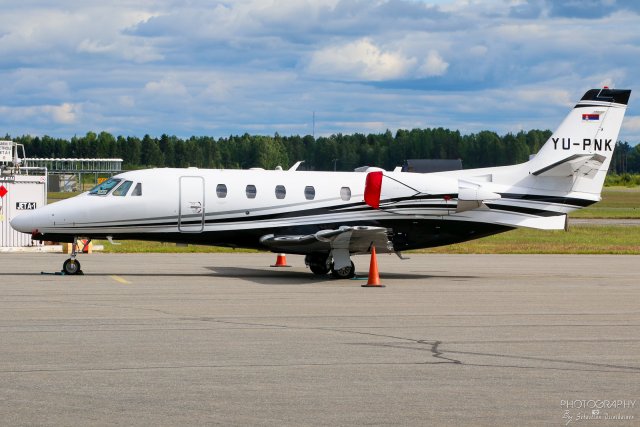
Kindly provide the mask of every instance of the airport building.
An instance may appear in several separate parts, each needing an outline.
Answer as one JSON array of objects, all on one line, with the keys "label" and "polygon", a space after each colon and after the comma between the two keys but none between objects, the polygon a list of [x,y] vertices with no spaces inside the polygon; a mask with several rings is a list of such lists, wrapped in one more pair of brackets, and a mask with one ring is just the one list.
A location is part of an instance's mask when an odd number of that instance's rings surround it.
[{"label": "airport building", "polygon": [[26,210],[32,210],[47,204],[47,195],[49,191],[60,192],[84,191],[83,178],[89,175],[93,176],[93,183],[97,183],[106,176],[110,176],[122,172],[122,159],[80,159],[26,158],[23,144],[17,144],[12,141],[0,141],[0,248],[31,247],[42,246],[42,242],[32,240],[30,234],[18,232],[11,227],[10,222],[13,218]]}]

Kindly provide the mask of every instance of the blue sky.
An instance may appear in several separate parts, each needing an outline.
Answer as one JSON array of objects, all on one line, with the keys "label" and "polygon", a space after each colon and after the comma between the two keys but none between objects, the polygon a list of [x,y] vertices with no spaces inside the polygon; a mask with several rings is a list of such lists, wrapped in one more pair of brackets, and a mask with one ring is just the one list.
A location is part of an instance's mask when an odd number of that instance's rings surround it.
[{"label": "blue sky", "polygon": [[640,2],[629,0],[496,0],[492,1],[326,0],[240,0],[236,1],[116,0],[105,3],[79,0],[25,0],[1,4],[0,15],[0,134],[69,136],[104,130],[120,135],[161,134],[227,136],[231,134],[312,134],[314,111],[316,136],[359,132],[365,133],[420,127],[445,127],[467,133],[488,129],[502,134],[535,128],[554,129],[587,88],[606,86],[634,89],[620,139],[640,143]]}]

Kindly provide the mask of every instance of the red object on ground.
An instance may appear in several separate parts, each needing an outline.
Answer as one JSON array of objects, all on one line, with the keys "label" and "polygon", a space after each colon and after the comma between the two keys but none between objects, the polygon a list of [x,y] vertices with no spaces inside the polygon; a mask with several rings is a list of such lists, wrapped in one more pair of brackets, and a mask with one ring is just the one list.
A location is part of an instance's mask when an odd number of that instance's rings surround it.
[{"label": "red object on ground", "polygon": [[292,266],[288,265],[287,266],[286,255],[282,253],[279,253],[277,257],[276,264],[270,266],[273,267],[290,267]]},{"label": "red object on ground", "polygon": [[371,254],[371,258],[369,271],[368,282],[366,285],[362,285],[362,287],[386,287],[380,283],[376,253],[375,246],[372,246]]}]

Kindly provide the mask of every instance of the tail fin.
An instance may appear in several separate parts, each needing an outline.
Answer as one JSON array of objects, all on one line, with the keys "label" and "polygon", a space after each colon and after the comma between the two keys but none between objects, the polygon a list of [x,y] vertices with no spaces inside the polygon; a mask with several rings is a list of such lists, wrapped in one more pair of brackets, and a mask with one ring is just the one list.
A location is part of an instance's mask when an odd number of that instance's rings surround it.
[{"label": "tail fin", "polygon": [[606,87],[602,89],[590,89],[580,100],[534,158],[528,162],[530,174],[539,177],[571,178],[571,191],[577,191],[596,194],[600,194],[611,160],[629,98],[631,90],[610,89]]}]

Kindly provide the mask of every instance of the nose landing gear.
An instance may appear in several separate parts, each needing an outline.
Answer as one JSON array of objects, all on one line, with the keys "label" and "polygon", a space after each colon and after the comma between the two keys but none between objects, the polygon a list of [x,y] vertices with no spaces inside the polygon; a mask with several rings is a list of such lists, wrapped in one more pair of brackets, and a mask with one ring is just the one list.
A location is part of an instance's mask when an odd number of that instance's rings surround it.
[{"label": "nose landing gear", "polygon": [[[69,258],[63,263],[62,272],[68,275],[74,275],[83,274],[80,263],[76,258],[77,256],[77,237],[74,237],[74,241],[72,245],[72,250]],[[87,244],[91,241],[89,240]]]}]

